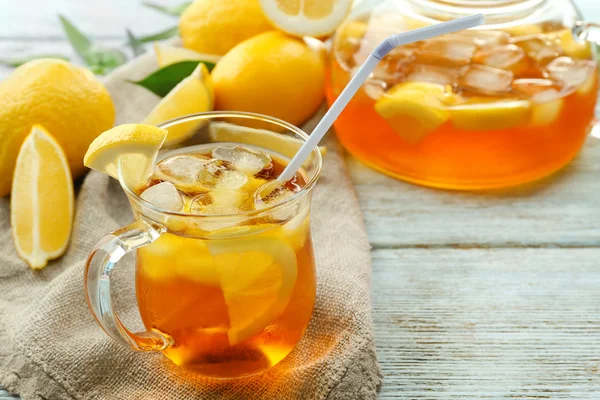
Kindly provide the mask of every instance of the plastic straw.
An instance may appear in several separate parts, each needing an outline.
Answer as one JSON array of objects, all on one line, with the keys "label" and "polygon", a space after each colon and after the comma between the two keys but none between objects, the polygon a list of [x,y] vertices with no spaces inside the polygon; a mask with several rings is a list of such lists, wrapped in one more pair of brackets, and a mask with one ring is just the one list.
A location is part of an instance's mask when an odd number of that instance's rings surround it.
[{"label": "plastic straw", "polygon": [[282,173],[277,179],[284,182],[293,178],[313,149],[320,141],[361,86],[372,72],[381,59],[395,47],[414,42],[428,39],[433,37],[474,27],[483,24],[483,14],[469,16],[410,31],[393,35],[387,38],[375,48],[350,81],[312,132],[308,140],[303,144]]}]

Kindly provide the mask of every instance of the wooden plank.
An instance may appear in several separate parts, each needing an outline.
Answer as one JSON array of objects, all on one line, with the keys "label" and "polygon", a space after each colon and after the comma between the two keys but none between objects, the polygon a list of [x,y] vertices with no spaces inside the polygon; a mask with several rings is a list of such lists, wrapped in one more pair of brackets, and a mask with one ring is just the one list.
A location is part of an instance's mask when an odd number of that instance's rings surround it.
[{"label": "wooden plank", "polygon": [[385,399],[397,398],[424,399],[503,399],[510,398],[597,399],[600,392],[600,271],[598,267],[600,249],[475,249],[466,250],[446,249],[406,249],[402,250],[381,250],[373,252],[373,316],[375,323],[378,356],[385,376],[380,398]]},{"label": "wooden plank", "polygon": [[583,247],[600,245],[600,205],[597,200],[597,195],[600,191],[600,182],[597,177],[600,170],[600,143],[596,137],[590,137],[580,157],[563,171],[548,179],[533,185],[508,191],[483,194],[452,192],[425,188],[398,181],[371,170],[352,157],[348,158],[349,169],[357,190],[367,225],[370,240],[375,248],[386,248],[420,246],[468,246],[501,247],[546,246]]}]

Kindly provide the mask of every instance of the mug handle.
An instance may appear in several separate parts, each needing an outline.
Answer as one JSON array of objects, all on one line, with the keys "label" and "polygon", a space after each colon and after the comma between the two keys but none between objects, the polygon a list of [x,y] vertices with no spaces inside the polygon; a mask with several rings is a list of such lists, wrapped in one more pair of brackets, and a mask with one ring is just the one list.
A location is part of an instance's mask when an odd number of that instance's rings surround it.
[{"label": "mug handle", "polygon": [[164,227],[154,222],[139,218],[138,220],[105,236],[97,243],[88,257],[85,270],[84,281],[87,302],[95,318],[104,331],[112,338],[117,341],[128,345],[138,351],[161,351],[172,345],[173,341],[171,337],[157,330],[152,330],[139,333],[133,333],[124,326],[114,311],[111,295],[110,278],[116,263],[127,253],[153,242],[165,231]]}]

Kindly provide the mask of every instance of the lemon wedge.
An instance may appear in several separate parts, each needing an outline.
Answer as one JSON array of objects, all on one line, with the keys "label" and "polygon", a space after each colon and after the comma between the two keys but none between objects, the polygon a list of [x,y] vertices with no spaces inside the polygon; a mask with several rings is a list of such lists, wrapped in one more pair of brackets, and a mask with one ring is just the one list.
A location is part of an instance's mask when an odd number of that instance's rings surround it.
[{"label": "lemon wedge", "polygon": [[136,186],[145,182],[152,173],[157,154],[167,135],[168,131],[151,125],[137,124],[124,124],[104,132],[91,143],[84,158],[84,165],[92,169],[109,175],[118,180],[118,164],[121,159],[124,175],[130,184]]},{"label": "lemon wedge", "polygon": [[453,126],[458,129],[467,130],[480,130],[484,131],[508,129],[527,124],[530,114],[530,102],[525,100],[503,101],[498,101],[482,98],[471,98],[469,102],[451,107],[451,118]]},{"label": "lemon wedge", "polygon": [[13,238],[18,254],[34,269],[40,269],[47,265],[48,260],[56,258],[63,254],[67,248],[71,232],[74,206],[74,196],[72,179],[65,153],[53,137],[39,125],[35,125],[22,144],[17,159],[12,182],[11,209],[10,213]]},{"label": "lemon wedge", "polygon": [[[204,112],[212,110],[214,105],[214,94],[209,73],[205,65],[201,62],[191,75],[182,81],[165,96],[143,121],[144,124],[157,125],[172,119],[195,113]],[[195,134],[198,128],[196,125],[193,130],[188,124],[178,124],[168,128],[168,135],[165,143],[165,147],[182,142]]]},{"label": "lemon wedge", "polygon": [[160,44],[156,42],[153,45],[154,50],[158,64],[161,68],[165,66],[184,61],[204,61],[211,62],[216,64],[220,59],[221,57],[217,55],[205,54],[181,47],[176,47]]},{"label": "lemon wedge", "polygon": [[[303,141],[290,136],[263,129],[252,128],[225,122],[212,122],[210,126],[209,133],[210,137],[213,142],[230,142],[246,144],[262,147],[268,142],[268,149],[277,152],[284,156],[291,158],[295,155],[302,145]],[[320,153],[324,156],[327,151],[326,146],[319,146]]]},{"label": "lemon wedge", "polygon": [[423,82],[406,82],[395,85],[378,100],[375,105],[376,112],[403,138],[410,143],[415,143],[447,121],[450,115],[447,109],[447,103],[454,102],[456,95],[447,92],[443,85]]},{"label": "lemon wedge", "polygon": [[283,31],[296,36],[311,36],[316,37],[328,35],[338,28],[348,15],[352,6],[352,0],[306,0],[302,1],[294,0],[260,0],[260,4],[265,15],[273,24]]},{"label": "lemon wedge", "polygon": [[220,276],[220,283],[228,310],[230,325],[228,332],[229,344],[235,345],[258,334],[283,313],[289,302],[297,277],[297,266],[296,255],[292,247],[283,240],[279,240],[271,235],[265,236],[261,235],[234,239],[214,240],[206,242]]}]

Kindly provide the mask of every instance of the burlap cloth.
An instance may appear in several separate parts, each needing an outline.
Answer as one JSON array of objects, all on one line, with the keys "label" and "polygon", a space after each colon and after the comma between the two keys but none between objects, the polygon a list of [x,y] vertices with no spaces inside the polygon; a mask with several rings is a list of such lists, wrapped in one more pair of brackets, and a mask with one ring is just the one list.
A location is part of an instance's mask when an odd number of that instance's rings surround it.
[{"label": "burlap cloth", "polygon": [[[9,225],[9,198],[0,199],[0,385],[26,399],[374,399],[381,377],[375,354],[370,306],[370,250],[357,200],[337,144],[330,134],[323,175],[315,191],[311,222],[316,251],[318,289],[316,307],[308,330],[292,354],[278,365],[260,376],[231,381],[208,380],[173,365],[161,354],[137,353],[111,340],[95,322],[86,305],[83,288],[84,261],[92,246],[105,234],[130,222],[133,218],[126,198],[116,181],[95,172],[88,174],[77,194],[75,225],[71,243],[66,255],[40,271],[32,271],[16,256]],[[118,110],[117,124],[140,121],[159,100],[153,94],[124,80],[140,78],[157,68],[154,57],[148,53],[112,73],[105,81]],[[137,324],[132,270],[123,266],[114,289],[121,315],[129,326]]]}]

